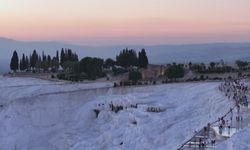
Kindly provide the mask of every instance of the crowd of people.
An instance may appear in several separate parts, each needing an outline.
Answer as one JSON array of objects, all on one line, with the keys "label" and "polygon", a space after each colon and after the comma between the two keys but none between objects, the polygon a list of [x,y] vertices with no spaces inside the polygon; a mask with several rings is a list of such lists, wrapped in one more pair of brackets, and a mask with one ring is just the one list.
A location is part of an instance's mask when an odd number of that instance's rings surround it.
[{"label": "crowd of people", "polygon": [[[250,89],[247,85],[244,84],[245,79],[240,78],[237,80],[231,80],[229,79],[227,80],[219,86],[219,90],[224,93],[225,93],[225,96],[230,100],[234,101],[235,105],[235,107],[234,108],[230,108],[229,112],[224,116],[218,119],[219,134],[221,135],[226,132],[229,132],[226,134],[230,135],[230,134],[233,124],[234,121],[238,122],[243,121],[243,117],[241,113],[241,107],[248,107],[248,105],[247,94]],[[209,143],[213,146],[214,146],[216,142],[215,138],[213,138],[209,141],[204,140],[206,139],[199,138],[198,142],[195,138],[193,142],[196,143],[197,142],[199,148],[204,148]],[[204,127],[203,131],[204,136],[206,137],[210,136],[208,135],[210,128],[210,124],[208,124],[208,125]],[[236,109],[236,115],[234,115],[234,109]],[[192,142],[191,143],[188,144],[191,144]]]},{"label": "crowd of people", "polygon": [[219,118],[220,125],[219,126],[219,133],[222,134],[223,130],[227,128],[228,134],[230,134],[230,130],[232,126],[233,119],[237,122],[243,121],[243,117],[241,113],[240,114],[241,108],[242,107],[248,107],[248,100],[246,95],[249,90],[249,88],[248,86],[244,84],[244,78],[240,78],[237,80],[227,80],[219,86],[219,90],[222,92],[224,92],[226,97],[228,97],[229,100],[233,100],[235,103],[236,114],[235,119],[233,116],[233,109],[231,108],[229,113],[230,117],[227,121],[225,117]]},{"label": "crowd of people", "polygon": [[[97,104],[96,110],[95,108],[94,111],[97,115],[98,117],[99,112],[102,110],[106,110],[111,111],[117,113],[122,110],[127,110],[125,109],[132,108],[137,109],[139,104],[136,103],[134,104],[117,103],[116,104],[111,101],[106,104],[104,103],[100,104]],[[167,109],[160,107],[148,106],[146,109],[147,112],[157,112],[157,113],[165,111]]]},{"label": "crowd of people", "polygon": [[[235,80],[231,79],[228,79],[219,86],[219,90],[223,93],[224,93],[227,98],[235,103],[235,106],[228,111],[223,117],[218,118],[218,120],[210,124],[209,122],[207,126],[205,126],[200,132],[196,132],[195,131],[196,135],[178,149],[181,149],[185,147],[183,146],[196,147],[198,146],[199,149],[204,149],[208,146],[211,145],[211,146],[215,146],[216,142],[218,142],[216,136],[213,135],[215,134],[211,134],[210,130],[212,125],[219,129],[218,133],[219,131],[220,136],[225,136],[230,137],[234,132],[235,134],[235,130],[234,126],[236,125],[236,131],[237,129],[237,125],[238,125],[242,125],[243,121],[243,107],[246,108],[250,108],[247,95],[249,94],[250,90],[250,84],[248,85],[246,84],[250,82],[250,76],[244,76]],[[240,127],[238,126],[238,130]]]},{"label": "crowd of people", "polygon": [[241,109],[240,108],[239,104],[240,105],[248,107],[248,103],[246,94],[249,90],[249,87],[245,85],[244,84],[241,80],[242,79],[237,79],[239,80],[227,80],[219,86],[219,90],[225,93],[225,96],[229,98],[228,99],[234,100],[236,105],[237,109]]},{"label": "crowd of people", "polygon": [[148,107],[147,110],[147,112],[153,112],[157,113],[165,111],[165,109],[164,108],[156,107]]},{"label": "crowd of people", "polygon": [[96,114],[96,118],[98,118],[98,116],[100,112],[100,111],[105,110],[111,111],[117,113],[122,110],[125,110],[129,108],[134,108],[134,109],[138,108],[138,104],[130,104],[116,103],[116,104],[111,101],[106,104],[107,103],[101,103],[97,104],[96,108],[93,110]]}]

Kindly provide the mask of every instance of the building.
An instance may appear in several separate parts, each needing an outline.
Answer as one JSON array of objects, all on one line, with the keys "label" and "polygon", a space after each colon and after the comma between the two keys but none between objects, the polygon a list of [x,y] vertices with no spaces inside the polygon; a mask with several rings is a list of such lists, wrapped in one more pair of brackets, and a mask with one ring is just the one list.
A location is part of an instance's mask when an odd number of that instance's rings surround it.
[{"label": "building", "polygon": [[140,72],[142,72],[142,79],[145,80],[157,80],[159,78],[164,76],[165,71],[167,67],[163,65],[148,65],[148,68],[146,69],[144,69]]}]

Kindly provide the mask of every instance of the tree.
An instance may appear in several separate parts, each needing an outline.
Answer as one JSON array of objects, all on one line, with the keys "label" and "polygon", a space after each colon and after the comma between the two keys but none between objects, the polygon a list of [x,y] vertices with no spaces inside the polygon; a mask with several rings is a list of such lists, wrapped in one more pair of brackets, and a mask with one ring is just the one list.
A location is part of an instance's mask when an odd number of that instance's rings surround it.
[{"label": "tree", "polygon": [[20,67],[19,67],[21,71],[24,71],[26,68],[26,64],[25,60],[26,62],[25,55],[23,53],[22,58],[20,61]]},{"label": "tree", "polygon": [[139,54],[138,61],[138,66],[141,68],[147,68],[148,64],[148,59],[145,49],[142,49],[141,52],[139,52],[138,56]]},{"label": "tree", "polygon": [[56,72],[58,70],[59,66],[59,62],[56,57],[53,57],[52,62],[51,60],[50,67],[51,67],[53,72]]},{"label": "tree", "polygon": [[210,62],[210,66],[212,70],[214,70],[215,64],[215,62]]},{"label": "tree", "polygon": [[[66,50],[62,49],[61,51],[61,55],[60,64],[62,67],[66,65],[63,64],[67,62],[67,61],[74,62],[78,62],[79,60],[78,61],[78,56],[75,52],[74,54],[71,49],[64,49]],[[58,57],[60,56],[56,56],[56,60],[60,61],[59,60],[59,58]]]},{"label": "tree", "polygon": [[62,47],[60,58],[61,56],[60,61],[60,65],[63,66],[63,64],[66,60],[65,59],[65,53],[63,48]]},{"label": "tree", "polygon": [[133,70],[129,72],[129,80],[134,81],[132,82],[137,82],[137,81],[142,79],[142,75],[141,72],[140,72],[136,70],[137,71]]},{"label": "tree", "polygon": [[19,62],[19,67],[20,71],[23,71],[23,63],[21,58]]},{"label": "tree", "polygon": [[240,70],[243,70],[246,66],[247,68],[248,63],[244,61],[237,60],[236,63],[236,64]]},{"label": "tree", "polygon": [[193,66],[192,62],[190,62],[188,63],[189,69],[192,68],[192,64]]},{"label": "tree", "polygon": [[29,69],[29,61],[28,56],[26,56],[25,61],[25,68],[26,70]]},{"label": "tree", "polygon": [[68,49],[66,55],[67,53],[66,57],[67,55],[66,60],[67,61],[74,61],[74,57],[71,49]]},{"label": "tree", "polygon": [[51,66],[52,63],[52,60],[50,55],[48,55],[47,58],[47,62],[48,68],[52,69],[51,68],[52,64]]},{"label": "tree", "polygon": [[41,56],[37,55],[38,60],[37,58],[35,65],[35,68],[38,69],[39,73],[40,71],[40,70],[42,67],[42,60]]},{"label": "tree", "polygon": [[52,60],[50,55],[47,56],[47,61],[50,62],[52,61],[50,60]]},{"label": "tree", "polygon": [[43,69],[43,73],[44,72],[48,71],[49,65],[48,61],[42,61],[41,64],[41,68]]},{"label": "tree", "polygon": [[14,51],[13,54],[12,59],[11,57],[10,69],[14,71],[15,73],[17,69],[18,71],[19,67],[19,62],[18,55],[16,51]]},{"label": "tree", "polygon": [[63,66],[64,70],[68,73],[79,73],[74,71],[76,71],[75,67],[76,63],[77,63],[79,62],[67,61],[63,64]]},{"label": "tree", "polygon": [[127,49],[125,49],[122,51],[120,53],[116,58],[117,65],[127,68],[125,67],[136,66],[138,65],[138,61],[137,54],[135,50],[131,49],[130,50],[126,48]]},{"label": "tree", "polygon": [[202,73],[206,72],[206,65],[203,63],[199,64],[192,64],[191,70],[196,71],[194,72]]},{"label": "tree", "polygon": [[44,54],[44,50],[42,53],[42,60],[44,63],[47,59],[46,55]]},{"label": "tree", "polygon": [[175,79],[180,78],[184,77],[184,70],[183,66],[179,64],[180,65],[173,64],[167,68],[165,72],[166,77],[170,79],[174,79],[177,80]]},{"label": "tree", "polygon": [[78,56],[76,53],[72,56],[74,57],[74,61],[79,61]]},{"label": "tree", "polygon": [[58,62],[59,64],[59,53],[60,52],[56,51],[56,59]]},{"label": "tree", "polygon": [[113,59],[109,58],[105,60],[105,66],[106,68],[113,67],[115,65],[115,61]]},{"label": "tree", "polygon": [[97,78],[95,77],[102,77],[103,75],[103,69],[104,61],[102,59],[98,58],[84,57],[86,58],[83,58],[80,62],[80,64],[79,69],[81,73],[86,73],[89,79],[93,79],[93,80]]},{"label": "tree", "polygon": [[39,58],[37,53],[36,50],[34,50],[31,56],[30,64],[32,68],[36,68],[38,61]]}]

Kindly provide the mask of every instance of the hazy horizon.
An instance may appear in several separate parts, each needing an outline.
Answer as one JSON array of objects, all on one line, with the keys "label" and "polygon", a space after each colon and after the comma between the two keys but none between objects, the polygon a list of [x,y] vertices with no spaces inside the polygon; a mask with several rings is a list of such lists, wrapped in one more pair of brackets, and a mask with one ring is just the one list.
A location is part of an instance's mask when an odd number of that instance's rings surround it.
[{"label": "hazy horizon", "polygon": [[40,55],[43,51],[47,54],[54,56],[56,54],[56,50],[60,50],[63,48],[69,48],[78,53],[80,59],[87,56],[96,57],[107,58],[111,58],[115,59],[115,57],[122,49],[126,48],[131,48],[137,50],[137,51],[145,48],[149,58],[149,62],[152,64],[163,64],[175,62],[179,63],[198,62],[196,63],[204,62],[206,63],[210,61],[219,61],[223,58],[225,62],[229,62],[231,63],[238,59],[246,60],[250,60],[250,43],[216,43],[196,44],[192,44],[184,45],[186,44],[176,45],[127,45],[105,46],[81,46],[72,44],[68,44],[53,42],[38,42],[40,41],[32,42],[24,42],[11,39],[0,38],[0,48],[1,52],[0,59],[0,72],[8,72],[10,59],[14,50],[18,50],[17,51],[20,57],[22,53],[29,55],[35,48]]},{"label": "hazy horizon", "polygon": [[118,46],[122,46],[126,47],[133,46],[174,46],[191,45],[202,45],[219,44],[248,44],[250,43],[250,39],[247,41],[236,42],[234,41],[225,41],[203,42],[190,42],[184,43],[186,42],[180,43],[161,43],[157,44],[153,43],[137,44],[114,44],[116,43],[110,44],[99,44],[101,45],[95,44],[84,44],[71,42],[67,41],[59,40],[53,39],[55,40],[24,40],[16,39],[8,37],[1,37],[0,35],[0,39],[9,41],[9,40],[17,42],[32,43],[52,43],[65,44],[74,46],[78,46],[95,47],[103,47]]},{"label": "hazy horizon", "polygon": [[61,0],[60,2],[53,0],[36,0],[38,1],[26,0],[21,1],[15,0],[10,1],[0,1],[0,17],[1,21],[0,28],[0,36],[25,41],[60,41],[68,43],[84,45],[145,45],[143,44],[157,45],[166,43],[171,44],[209,43],[220,42],[246,42],[250,41],[250,20],[248,19],[250,1],[246,0],[237,1],[233,0],[223,0],[217,1],[205,0],[201,1],[193,0],[186,1],[180,0],[173,1],[167,0],[158,0],[157,2],[152,0],[138,0],[134,1],[130,0],[125,1],[115,0],[97,1],[99,0],[71,0],[73,1]]},{"label": "hazy horizon", "polygon": [[29,53],[33,50],[44,51],[51,53],[62,48],[70,48],[74,51],[78,52],[81,57],[88,56],[95,56],[105,58],[110,57],[114,58],[119,51],[126,47],[138,50],[145,47],[149,55],[152,63],[165,63],[175,61],[180,62],[195,61],[199,61],[203,62],[225,58],[225,60],[233,60],[243,58],[250,58],[249,50],[250,48],[250,22],[249,18],[250,10],[250,0],[244,0],[237,1],[233,0],[221,0],[217,1],[205,0],[200,1],[196,0],[182,1],[184,0],[159,0],[155,1],[151,0],[107,0],[103,1],[95,0],[62,0],[59,2],[55,0],[12,0],[10,1],[0,1],[0,48],[1,52],[0,61],[9,60],[12,54],[13,50],[17,50],[21,53],[25,52]]}]

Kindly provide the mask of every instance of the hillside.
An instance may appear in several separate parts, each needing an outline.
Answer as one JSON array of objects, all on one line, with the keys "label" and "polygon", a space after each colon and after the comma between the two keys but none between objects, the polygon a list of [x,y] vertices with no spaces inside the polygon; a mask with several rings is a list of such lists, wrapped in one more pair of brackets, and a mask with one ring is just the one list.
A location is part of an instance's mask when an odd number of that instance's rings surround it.
[{"label": "hillside", "polygon": [[[57,83],[35,79],[25,78],[10,78],[0,77],[0,88],[1,93],[0,100],[0,135],[0,149],[17,149],[22,150],[39,148],[42,149],[71,149],[75,150],[90,149],[175,149],[192,135],[194,131],[200,128],[209,121],[215,120],[228,109],[230,105],[222,93],[218,92],[218,87],[219,83],[191,83],[162,85],[142,87],[122,88],[110,88],[109,83],[81,84],[71,84]],[[127,107],[117,113],[110,111],[108,104],[122,105]],[[162,108],[163,112],[148,112],[147,107]],[[101,110],[99,116],[95,117],[94,109]],[[138,103],[138,108],[129,107]],[[94,89],[94,87],[98,87],[103,89]]]}]

